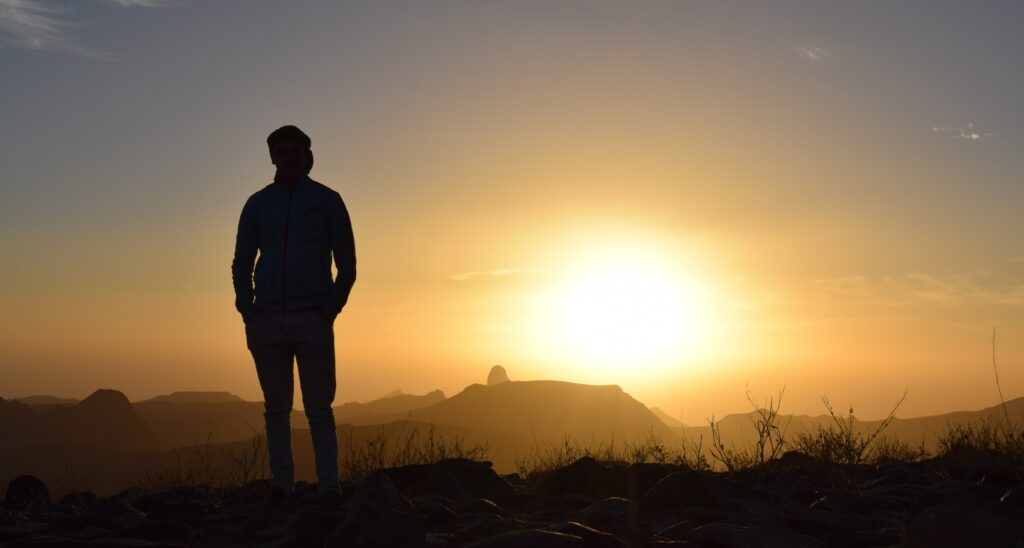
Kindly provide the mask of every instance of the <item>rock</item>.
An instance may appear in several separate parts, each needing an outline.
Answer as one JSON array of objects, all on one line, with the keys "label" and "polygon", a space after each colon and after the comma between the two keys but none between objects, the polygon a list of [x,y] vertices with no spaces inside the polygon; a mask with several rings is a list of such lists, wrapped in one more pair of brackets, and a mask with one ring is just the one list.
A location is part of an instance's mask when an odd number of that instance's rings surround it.
[{"label": "rock", "polygon": [[854,516],[825,510],[808,508],[802,505],[794,503],[785,505],[783,509],[783,520],[787,528],[837,544],[843,543],[851,532],[871,528],[868,523]]},{"label": "rock", "polygon": [[645,511],[682,508],[693,506],[720,507],[731,507],[737,504],[754,505],[781,505],[789,500],[766,490],[746,485],[708,473],[689,470],[681,470],[663,478],[640,499],[639,506]]},{"label": "rock", "polygon": [[209,502],[208,496],[197,488],[190,486],[177,486],[165,490],[149,493],[138,498],[131,504],[134,508],[146,514],[150,520],[159,521],[187,521],[201,517],[206,514],[206,506]]},{"label": "rock", "polygon": [[106,538],[89,541],[54,537],[35,537],[30,539],[15,542],[10,545],[12,548],[29,547],[58,548],[75,548],[79,547],[100,548],[180,548],[182,544],[136,539],[128,539]]},{"label": "rock", "polygon": [[87,491],[77,491],[68,494],[61,498],[59,503],[66,506],[79,509],[85,509],[95,504],[97,497],[94,493]]},{"label": "rock", "polygon": [[585,545],[581,537],[541,530],[525,530],[508,532],[480,540],[469,545],[465,548],[584,548]]},{"label": "rock", "polygon": [[325,544],[325,548],[367,548],[392,547],[426,548],[426,534],[419,522],[408,514],[398,512],[388,509],[380,509],[369,503],[352,508],[341,525],[334,531]]},{"label": "rock", "polygon": [[24,509],[33,506],[42,506],[49,505],[51,501],[48,489],[44,482],[34,476],[28,475],[21,475],[10,481],[7,487],[4,499],[4,506],[9,508],[20,509]]},{"label": "rock", "polygon": [[630,466],[627,471],[627,491],[629,498],[637,500],[645,494],[663,478],[673,473],[681,470],[681,467],[669,464],[651,463],[637,463]]},{"label": "rock", "polygon": [[657,533],[657,537],[662,537],[671,540],[685,541],[689,540],[691,531],[703,524],[692,520],[684,520],[668,527]]},{"label": "rock", "polygon": [[976,548],[1019,546],[1024,544],[1018,525],[1019,521],[1006,511],[1006,507],[997,502],[969,493],[935,494],[928,503],[910,519],[901,548],[970,546]]},{"label": "rock", "polygon": [[446,505],[442,502],[425,497],[418,497],[412,501],[419,516],[421,517],[422,523],[428,532],[451,532],[457,529],[459,521],[459,516]]},{"label": "rock", "polygon": [[288,520],[285,527],[286,533],[286,544],[297,546],[323,546],[326,541],[342,523],[346,516],[345,510],[339,507],[333,506],[309,504],[299,508]]},{"label": "rock", "polygon": [[132,527],[143,522],[142,515],[108,516],[78,515],[59,516],[51,520],[45,531],[67,536],[73,532],[89,528],[98,528],[107,531]]},{"label": "rock", "polygon": [[455,501],[476,497],[492,499],[515,492],[515,488],[504,478],[495,473],[491,462],[454,458],[445,459],[433,464],[418,464],[383,470],[381,472],[389,477],[401,491],[421,495],[440,495]]},{"label": "rock", "polygon": [[507,382],[510,380],[504,367],[500,365],[496,365],[490,369],[487,379],[487,385],[491,386]]},{"label": "rock", "polygon": [[810,509],[828,511],[848,515],[870,514],[878,510],[873,500],[866,497],[860,493],[837,490],[824,493],[822,496],[810,504]]},{"label": "rock", "polygon": [[383,472],[373,472],[363,481],[353,494],[347,504],[349,508],[355,508],[367,504],[374,504],[378,510],[387,510],[411,516],[416,516],[415,508],[409,500],[401,494],[388,477]]},{"label": "rock", "polygon": [[456,509],[458,514],[465,514],[469,513],[478,514],[486,514],[501,515],[506,512],[498,505],[492,501],[482,498],[478,498],[459,505]]},{"label": "rock", "polygon": [[690,533],[691,541],[706,548],[824,548],[828,545],[817,539],[806,535],[783,529],[759,527],[752,527],[723,523],[711,523],[693,529]]},{"label": "rock", "polygon": [[107,517],[114,517],[129,516],[135,518],[142,518],[143,516],[136,510],[119,497],[104,497],[97,500],[90,508],[90,514],[94,516]]},{"label": "rock", "polygon": [[580,495],[592,498],[613,496],[620,497],[627,495],[625,469],[618,467],[610,467],[600,463],[591,457],[584,457],[562,468],[547,473],[540,482],[538,489],[541,494],[550,497],[564,497],[568,495]]},{"label": "rock", "polygon": [[[631,548],[628,544],[613,534],[601,531],[576,522],[569,521],[565,523],[547,528],[551,531],[579,537],[583,540],[585,548]],[[633,545],[636,546],[647,546],[645,545]]]},{"label": "rock", "polygon": [[1006,491],[999,499],[1000,502],[1008,507],[1012,507],[1022,509],[1024,509],[1024,484],[1018,485]]},{"label": "rock", "polygon": [[0,526],[0,543],[12,542],[18,540],[26,539],[32,536],[32,532],[28,529],[17,527]]},{"label": "rock", "polygon": [[86,540],[71,539],[53,536],[37,536],[13,542],[5,546],[13,548],[30,547],[53,548],[64,548],[93,547],[94,545]]},{"label": "rock", "polygon": [[650,540],[652,536],[651,528],[640,518],[639,510],[635,503],[627,499],[614,497],[598,501],[578,512],[575,517],[579,522],[594,529],[612,534],[631,546],[645,546]]},{"label": "rock", "polygon": [[229,529],[231,536],[245,538],[254,537],[267,530],[274,529],[281,529],[283,534],[285,525],[289,518],[288,514],[272,508],[257,509],[250,515],[248,519],[236,524]]},{"label": "rock", "polygon": [[484,515],[479,519],[455,532],[451,540],[451,546],[463,546],[471,542],[495,536],[506,532],[537,528],[540,524],[517,519],[491,515]]},{"label": "rock", "polygon": [[111,533],[110,538],[136,539],[185,543],[191,542],[194,535],[193,529],[188,523],[180,522],[161,522],[157,523],[145,523],[135,526],[118,530]]}]

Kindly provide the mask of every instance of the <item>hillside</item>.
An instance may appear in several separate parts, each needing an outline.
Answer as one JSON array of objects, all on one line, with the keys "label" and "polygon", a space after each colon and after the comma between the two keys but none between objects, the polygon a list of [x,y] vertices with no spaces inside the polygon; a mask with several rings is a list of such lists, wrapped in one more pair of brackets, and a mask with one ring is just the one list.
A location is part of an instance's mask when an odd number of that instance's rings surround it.
[{"label": "hillside", "polygon": [[421,396],[399,393],[393,393],[384,397],[365,403],[355,402],[347,402],[334,408],[335,419],[338,424],[346,423],[356,425],[380,424],[391,419],[399,418],[406,414],[426,407],[444,400],[446,395],[440,390],[435,390]]},{"label": "hillside", "polygon": [[[883,432],[884,437],[896,438],[916,446],[923,443],[926,450],[932,451],[936,450],[938,437],[952,425],[977,423],[986,420],[1006,421],[1001,404],[976,411],[962,411],[938,415],[894,420]],[[745,446],[757,438],[752,423],[759,418],[756,412],[745,414],[734,414],[723,417],[718,423],[725,445]],[[800,434],[813,432],[819,426],[825,428],[835,424],[831,416],[825,414],[817,416],[797,415],[779,415],[778,424],[792,440]],[[696,441],[702,437],[706,440],[712,439],[710,426],[685,426],[672,429],[677,434]],[[1024,396],[1006,402],[1006,409],[1012,421],[1024,425]],[[864,434],[870,434],[879,428],[882,420],[858,421],[854,422],[854,431]]]},{"label": "hillside", "polygon": [[205,403],[228,403],[243,402],[247,401],[226,391],[178,391],[170,394],[157,396],[137,403],[158,402],[177,403],[182,404]]},{"label": "hillside", "polygon": [[44,406],[41,410],[19,402],[1,401],[0,411],[0,447],[4,448],[43,445],[76,445],[120,451],[141,452],[153,450],[160,447],[157,437],[144,419],[136,412],[124,394],[116,390],[100,389],[85,399],[73,405]]},{"label": "hillside", "polygon": [[568,436],[583,440],[614,438],[620,440],[647,435],[652,432],[658,435],[670,435],[671,431],[647,407],[624,392],[616,385],[599,386],[556,381],[511,381],[489,386],[477,384],[471,385],[453,397],[412,413],[412,419],[417,421],[469,428],[494,430],[515,434],[527,434],[543,440],[558,439]]}]

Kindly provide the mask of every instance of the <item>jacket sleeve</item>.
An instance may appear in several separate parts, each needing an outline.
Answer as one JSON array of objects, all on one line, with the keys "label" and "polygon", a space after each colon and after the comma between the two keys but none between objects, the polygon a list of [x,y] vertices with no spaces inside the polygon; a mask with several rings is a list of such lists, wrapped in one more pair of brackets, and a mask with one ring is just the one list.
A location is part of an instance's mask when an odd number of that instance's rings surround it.
[{"label": "jacket sleeve", "polygon": [[253,289],[253,271],[259,244],[259,235],[256,217],[256,197],[254,193],[247,201],[242,210],[238,226],[233,260],[231,267],[232,279],[235,295],[235,307],[242,315],[246,319],[253,311],[254,294]]},{"label": "jacket sleeve", "polygon": [[356,278],[356,261],[353,231],[349,214],[340,194],[335,193],[336,197],[329,218],[329,226],[330,244],[338,274],[333,284],[329,300],[324,307],[324,313],[328,315],[337,315],[346,304],[351,290]]}]

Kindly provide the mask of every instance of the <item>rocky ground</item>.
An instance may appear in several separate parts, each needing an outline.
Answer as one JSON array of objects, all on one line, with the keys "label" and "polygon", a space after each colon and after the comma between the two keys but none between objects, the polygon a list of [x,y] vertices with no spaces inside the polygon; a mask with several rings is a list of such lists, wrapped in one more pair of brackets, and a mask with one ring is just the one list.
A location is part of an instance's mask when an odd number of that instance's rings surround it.
[{"label": "rocky ground", "polygon": [[345,483],[341,504],[316,498],[311,485],[301,484],[294,500],[270,502],[265,481],[217,491],[186,485],[155,492],[128,491],[101,499],[88,492],[73,493],[56,502],[50,501],[43,483],[25,475],[9,484],[0,516],[0,546],[69,546],[257,546],[547,548],[729,547],[1024,546],[1024,489],[1019,466],[997,456],[975,456],[952,463],[949,459],[867,466],[828,467],[799,453],[790,453],[768,465],[736,475],[700,472],[668,464],[606,465],[585,457],[563,468],[523,479],[495,474],[489,463],[460,460],[382,470],[358,482]]}]

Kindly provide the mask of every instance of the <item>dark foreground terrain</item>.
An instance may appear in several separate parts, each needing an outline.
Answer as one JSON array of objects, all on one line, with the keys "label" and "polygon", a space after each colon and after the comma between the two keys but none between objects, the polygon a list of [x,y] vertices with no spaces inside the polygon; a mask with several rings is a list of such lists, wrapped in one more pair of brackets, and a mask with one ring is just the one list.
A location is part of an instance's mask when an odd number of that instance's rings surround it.
[{"label": "dark foreground terrain", "polygon": [[301,483],[294,499],[277,503],[267,499],[265,481],[214,491],[193,485],[152,492],[129,490],[101,499],[88,492],[73,493],[53,503],[38,480],[24,476],[8,485],[0,520],[0,546],[165,546],[498,547],[605,548],[673,546],[718,547],[1024,546],[1024,485],[1017,460],[985,453],[867,466],[826,466],[800,453],[788,453],[779,459],[736,475],[697,471],[669,464],[604,464],[589,458],[524,480],[494,473],[489,463],[458,459],[381,470],[360,481],[345,483],[341,502],[315,498],[310,485]]}]

